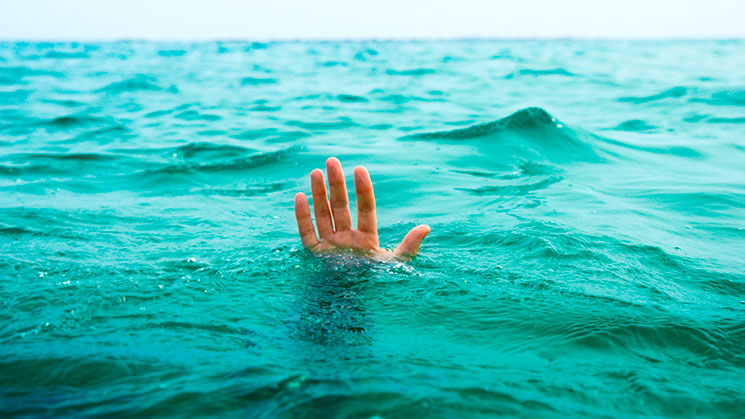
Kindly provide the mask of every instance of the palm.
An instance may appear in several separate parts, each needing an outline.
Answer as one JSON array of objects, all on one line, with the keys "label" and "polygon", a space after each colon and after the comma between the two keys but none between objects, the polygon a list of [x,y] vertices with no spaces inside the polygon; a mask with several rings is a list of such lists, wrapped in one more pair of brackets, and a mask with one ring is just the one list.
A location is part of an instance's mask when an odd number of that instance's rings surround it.
[{"label": "palm", "polygon": [[431,229],[425,225],[417,226],[406,235],[400,245],[393,252],[380,248],[377,230],[375,200],[372,184],[369,174],[364,167],[357,167],[354,172],[355,187],[357,198],[358,229],[352,229],[348,197],[343,171],[339,160],[332,157],[326,161],[330,196],[330,201],[327,192],[323,173],[319,168],[311,172],[311,184],[314,213],[318,230],[318,237],[312,221],[307,197],[302,193],[298,193],[295,198],[295,208],[298,227],[303,245],[314,252],[326,252],[347,249],[367,251],[377,255],[386,255],[409,259],[417,254],[422,241]]}]

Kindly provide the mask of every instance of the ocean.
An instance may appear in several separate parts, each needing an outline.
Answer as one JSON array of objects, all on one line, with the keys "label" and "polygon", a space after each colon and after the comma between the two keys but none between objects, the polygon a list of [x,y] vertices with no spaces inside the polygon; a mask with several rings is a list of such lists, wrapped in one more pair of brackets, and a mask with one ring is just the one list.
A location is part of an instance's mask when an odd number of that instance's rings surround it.
[{"label": "ocean", "polygon": [[[206,42],[0,43],[0,412],[3,416],[422,417],[489,417],[496,415],[535,417],[741,417],[745,412],[745,125],[745,41],[457,40],[451,41]],[[352,167],[367,166],[375,186],[381,244],[392,249],[413,226],[427,223],[432,229],[415,260],[381,262],[348,255],[313,255],[301,247],[294,218],[293,197],[298,192],[310,193],[309,173],[334,155],[342,161],[353,192]]]}]

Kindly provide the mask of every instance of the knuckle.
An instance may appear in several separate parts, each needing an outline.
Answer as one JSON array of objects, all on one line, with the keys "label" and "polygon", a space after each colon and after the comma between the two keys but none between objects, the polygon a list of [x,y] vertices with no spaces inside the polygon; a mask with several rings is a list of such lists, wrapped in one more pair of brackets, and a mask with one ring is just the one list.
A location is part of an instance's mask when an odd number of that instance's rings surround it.
[{"label": "knuckle", "polygon": [[343,197],[332,197],[331,202],[332,206],[335,208],[339,208],[345,206],[347,206],[348,202],[346,196],[341,196]]},{"label": "knuckle", "polygon": [[362,202],[358,201],[358,211],[364,213],[371,212],[375,210],[375,204],[370,202]]}]

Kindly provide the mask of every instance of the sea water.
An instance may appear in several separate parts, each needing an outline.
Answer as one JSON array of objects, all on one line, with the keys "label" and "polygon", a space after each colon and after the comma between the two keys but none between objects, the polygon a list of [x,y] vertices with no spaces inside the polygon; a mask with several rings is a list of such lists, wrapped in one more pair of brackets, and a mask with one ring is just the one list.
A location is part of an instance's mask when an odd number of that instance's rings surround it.
[{"label": "sea water", "polygon": [[[476,40],[445,42],[0,43],[0,409],[4,415],[329,417],[598,416],[742,416],[745,406],[745,41],[508,41]],[[350,256],[315,256],[303,250],[296,232],[292,196],[310,190],[308,173],[336,155],[345,167],[350,190],[355,165],[368,167],[376,190],[381,244],[393,248],[410,228],[424,222],[433,228],[418,257],[408,263],[371,261]]]}]

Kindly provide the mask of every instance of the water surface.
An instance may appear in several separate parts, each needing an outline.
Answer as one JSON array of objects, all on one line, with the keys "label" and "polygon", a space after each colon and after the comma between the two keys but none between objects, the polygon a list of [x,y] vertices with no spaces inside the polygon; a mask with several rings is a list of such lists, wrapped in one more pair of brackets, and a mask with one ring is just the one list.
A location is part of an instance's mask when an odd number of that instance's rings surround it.
[{"label": "water surface", "polygon": [[[0,43],[0,410],[6,415],[200,415],[267,417],[453,417],[501,414],[535,416],[739,416],[743,414],[745,361],[745,58],[743,42],[460,41],[456,42],[180,43]],[[377,263],[351,258],[316,258],[301,249],[291,208],[295,192],[309,192],[308,174],[332,155],[340,158],[349,176],[354,165],[368,166],[376,186],[381,242],[392,247],[417,223],[433,227],[418,257],[410,263]]]}]

